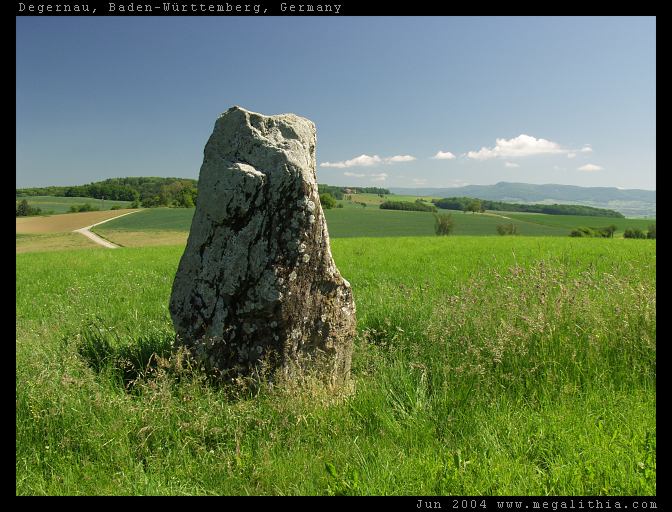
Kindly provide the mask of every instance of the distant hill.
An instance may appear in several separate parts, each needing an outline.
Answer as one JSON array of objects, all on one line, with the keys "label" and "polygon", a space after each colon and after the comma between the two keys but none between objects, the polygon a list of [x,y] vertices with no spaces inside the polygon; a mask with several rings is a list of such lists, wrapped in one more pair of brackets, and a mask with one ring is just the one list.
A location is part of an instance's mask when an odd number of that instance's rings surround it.
[{"label": "distant hill", "polygon": [[579,204],[618,211],[629,217],[656,216],[656,191],[636,189],[620,189],[613,187],[585,187],[553,184],[539,185],[520,183],[500,182],[494,185],[470,185],[462,187],[444,188],[390,188],[391,193],[396,194],[443,197],[462,196],[492,200],[519,203],[533,203],[550,204],[554,203],[569,204]]}]

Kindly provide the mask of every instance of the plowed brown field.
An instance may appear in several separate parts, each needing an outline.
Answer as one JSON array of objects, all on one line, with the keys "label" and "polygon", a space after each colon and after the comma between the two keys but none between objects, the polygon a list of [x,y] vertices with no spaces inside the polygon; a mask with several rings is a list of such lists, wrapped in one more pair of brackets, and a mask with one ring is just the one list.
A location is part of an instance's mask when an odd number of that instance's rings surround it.
[{"label": "plowed brown field", "polygon": [[24,217],[16,218],[16,233],[28,234],[43,233],[50,233],[67,232],[94,224],[135,210],[129,209],[115,210],[101,211],[61,214],[48,216]]}]

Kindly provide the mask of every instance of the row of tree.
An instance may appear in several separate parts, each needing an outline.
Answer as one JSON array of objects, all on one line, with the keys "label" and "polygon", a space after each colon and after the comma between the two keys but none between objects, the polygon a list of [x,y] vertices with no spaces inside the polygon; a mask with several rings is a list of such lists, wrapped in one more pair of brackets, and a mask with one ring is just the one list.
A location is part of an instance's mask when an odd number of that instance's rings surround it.
[{"label": "row of tree", "polygon": [[37,196],[87,197],[99,199],[126,201],[133,201],[132,207],[154,207],[161,206],[184,207],[189,208],[194,206],[197,198],[197,181],[192,179],[152,177],[129,177],[125,178],[113,178],[84,185],[62,187],[58,186],[35,188],[25,188],[16,190],[17,197]]},{"label": "row of tree", "polygon": [[437,208],[433,205],[424,203],[422,200],[419,199],[414,202],[404,201],[385,201],[379,205],[379,209],[398,210],[411,211],[432,212],[436,212]]},{"label": "row of tree", "polygon": [[484,212],[485,210],[498,211],[520,212],[549,214],[554,215],[574,215],[608,217],[623,218],[624,215],[613,210],[598,208],[582,205],[554,204],[550,205],[542,204],[521,204],[487,200],[465,197],[450,197],[432,201],[438,208],[452,210],[460,210],[466,212]]},{"label": "row of tree", "polygon": [[613,238],[613,235],[617,228],[614,224],[604,227],[579,227],[571,231],[570,234],[571,237],[594,237]]},{"label": "row of tree", "polygon": [[364,193],[381,195],[390,195],[390,190],[378,187],[346,187],[318,184],[318,193],[321,195],[325,193],[330,193],[336,200],[343,200],[345,194],[358,194]]},{"label": "row of tree", "polygon": [[625,230],[624,234],[624,238],[649,239],[656,239],[656,226],[657,225],[653,224],[648,227],[648,231],[645,232],[638,228],[629,228]]},{"label": "row of tree", "polygon": [[[618,227],[613,224],[605,227],[578,227],[570,232],[570,237],[594,237],[613,238],[614,234]],[[656,239],[656,224],[650,224],[647,231],[645,232],[639,228],[627,228],[624,232],[624,238]]]},{"label": "row of tree", "polygon": [[[167,206],[191,208],[195,205],[197,198],[197,180],[180,178],[146,177],[127,177],[125,178],[113,178],[84,185],[70,186],[52,186],[48,187],[16,189],[16,197],[43,196],[76,197],[90,197],[98,199],[132,201],[131,208]],[[377,187],[344,187],[319,184],[318,189],[320,195],[328,193],[337,200],[342,200],[346,191],[350,194],[365,193],[384,195],[390,194],[388,189]]]}]

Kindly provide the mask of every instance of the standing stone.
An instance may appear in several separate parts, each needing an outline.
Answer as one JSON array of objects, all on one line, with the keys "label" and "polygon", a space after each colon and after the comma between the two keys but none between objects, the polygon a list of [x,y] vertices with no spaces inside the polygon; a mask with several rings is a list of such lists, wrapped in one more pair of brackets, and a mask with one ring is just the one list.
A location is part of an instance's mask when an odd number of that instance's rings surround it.
[{"label": "standing stone", "polygon": [[170,303],[170,312],[177,335],[176,344],[186,346],[208,368],[223,378],[254,374],[263,359],[273,372],[279,370],[288,373],[297,368],[312,368],[338,382],[349,375],[355,324],[355,305],[349,283],[341,277],[331,255],[329,237],[316,182],[316,128],[311,121],[293,114],[266,116],[235,106],[219,116],[205,149],[199,178],[197,205],[186,248],[175,276]]}]

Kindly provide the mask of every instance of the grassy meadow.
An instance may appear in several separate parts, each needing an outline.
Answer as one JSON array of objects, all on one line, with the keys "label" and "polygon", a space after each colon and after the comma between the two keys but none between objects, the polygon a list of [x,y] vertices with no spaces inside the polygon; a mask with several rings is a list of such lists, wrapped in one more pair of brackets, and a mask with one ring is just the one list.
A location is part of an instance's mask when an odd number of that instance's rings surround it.
[{"label": "grassy meadow", "polygon": [[20,253],[50,251],[61,251],[65,249],[93,249],[100,248],[100,246],[81,234],[69,232],[62,232],[58,233],[42,233],[30,234],[16,233],[16,254]]},{"label": "grassy meadow", "polygon": [[[184,246],[59,251],[16,255],[16,494],[190,494],[557,495],[656,495],[656,242],[651,240],[573,239],[569,237],[507,237],[489,236],[362,238],[332,236],[332,252],[343,275],[351,282],[357,306],[358,331],[353,358],[352,386],[331,391],[308,377],[301,383],[215,388],[179,354],[170,356],[174,333],[167,309],[171,283]],[[111,222],[135,222],[146,213],[142,212]]]},{"label": "grassy meadow", "polygon": [[124,247],[144,247],[162,245],[173,245],[186,244],[188,234],[195,210],[194,208],[153,208],[142,210],[135,214],[113,220],[91,229],[96,233],[104,238]]}]

